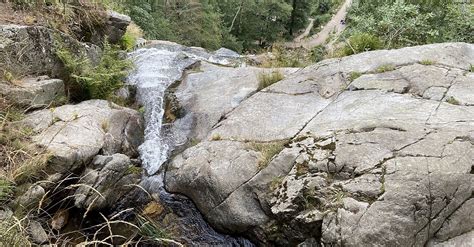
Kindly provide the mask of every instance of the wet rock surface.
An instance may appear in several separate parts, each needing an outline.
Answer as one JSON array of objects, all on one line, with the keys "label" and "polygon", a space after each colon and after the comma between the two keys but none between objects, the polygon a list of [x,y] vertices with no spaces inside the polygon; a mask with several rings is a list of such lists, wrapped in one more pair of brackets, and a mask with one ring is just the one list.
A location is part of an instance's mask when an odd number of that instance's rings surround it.
[{"label": "wet rock surface", "polygon": [[[474,60],[474,45],[461,43],[446,43],[384,51],[368,52],[339,59],[327,60],[294,73],[283,80],[249,97],[220,119],[203,141],[178,155],[171,161],[166,174],[166,185],[168,190],[190,196],[209,222],[218,229],[229,232],[243,233],[263,244],[291,245],[315,243],[336,246],[420,246],[424,245],[443,246],[455,243],[466,243],[474,227],[471,214],[472,210],[474,147],[474,111],[471,100],[473,76],[469,69]],[[248,148],[251,143],[273,143],[282,140],[286,143],[281,151]],[[351,78],[355,73],[360,74],[358,78]],[[421,61],[434,61],[428,65]]]}]

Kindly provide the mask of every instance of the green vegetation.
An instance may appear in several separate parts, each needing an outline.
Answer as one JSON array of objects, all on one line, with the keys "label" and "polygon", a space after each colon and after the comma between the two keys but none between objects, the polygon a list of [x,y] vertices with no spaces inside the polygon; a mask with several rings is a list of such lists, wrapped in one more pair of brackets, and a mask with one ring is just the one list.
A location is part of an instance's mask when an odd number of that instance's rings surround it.
[{"label": "green vegetation", "polygon": [[349,81],[353,82],[351,81],[353,81],[363,75],[362,74],[362,73],[355,71],[351,72],[349,75],[349,79],[348,77]]},{"label": "green vegetation", "polygon": [[10,200],[12,196],[14,191],[14,187],[13,183],[5,178],[1,177],[0,178],[0,204],[3,204]]},{"label": "green vegetation", "polygon": [[135,23],[143,29],[146,38],[168,40],[191,46],[198,46],[210,49],[216,49],[220,47],[226,47],[238,51],[253,51],[270,46],[277,41],[288,39],[293,37],[308,24],[308,17],[315,17],[315,27],[318,27],[327,21],[343,0],[275,0],[271,1],[251,0],[218,1],[200,0],[178,0],[174,1],[160,0],[125,0],[113,1],[107,0],[105,4],[110,7],[129,15]]},{"label": "green vegetation", "polygon": [[386,65],[382,65],[376,69],[377,74],[378,73],[382,73],[395,70],[395,66],[394,66],[391,64],[384,64]]},{"label": "green vegetation", "polygon": [[17,219],[16,217],[12,216],[6,219],[5,219],[0,222],[0,246],[32,246],[28,239],[28,235],[26,225],[24,219]]},{"label": "green vegetation", "polygon": [[347,22],[348,27],[343,35],[348,44],[343,49],[338,55],[347,55],[364,51],[384,48],[388,49],[432,43],[447,42],[461,42],[474,43],[474,38],[473,32],[474,24],[474,14],[472,1],[454,1],[450,0],[436,1],[414,0],[407,1],[401,0],[390,0],[386,1],[376,0],[357,0],[348,13]]},{"label": "green vegetation", "polygon": [[285,147],[285,145],[289,142],[285,141],[277,141],[279,142],[263,143],[258,143],[254,142],[250,143],[249,144],[250,149],[254,150],[260,153],[260,158],[258,164],[258,168],[261,170],[268,166],[268,165],[274,156],[280,153]]},{"label": "green vegetation", "polygon": [[134,47],[136,43],[137,39],[143,37],[143,32],[136,24],[132,23],[127,27],[126,33],[123,36],[120,41],[120,46],[122,50],[131,51]]},{"label": "green vegetation", "polygon": [[152,219],[150,217],[137,215],[138,226],[139,226],[140,231],[140,235],[145,237],[153,241],[161,243],[162,242],[175,242],[171,240],[170,239],[170,235],[166,229],[164,229],[156,222]]},{"label": "green vegetation", "polygon": [[354,33],[350,38],[346,40],[346,43],[342,50],[340,55],[345,56],[367,51],[376,50],[382,48],[382,43],[378,37],[374,35],[366,33]]},{"label": "green vegetation", "polygon": [[131,61],[125,58],[125,56],[118,47],[109,44],[105,41],[104,45],[102,55],[97,65],[94,65],[92,61],[83,55],[75,55],[70,51],[59,44],[56,53],[63,63],[65,67],[68,79],[68,88],[73,88],[75,92],[81,92],[77,95],[71,95],[72,99],[110,99],[115,91],[123,86],[123,82],[132,66]]},{"label": "green vegetation", "polygon": [[431,65],[435,64],[435,62],[431,60],[422,60],[420,63],[420,64],[425,65]]},{"label": "green vegetation", "polygon": [[469,68],[470,73],[471,72],[474,72],[474,66],[472,63]]},{"label": "green vegetation", "polygon": [[30,139],[33,133],[32,129],[23,126],[19,124],[14,123],[21,120],[25,117],[22,109],[17,108],[1,97],[0,98],[0,171],[6,177],[0,178],[9,181],[14,181],[17,183],[22,183],[30,180],[34,178],[41,178],[42,172],[50,160],[50,156],[46,151],[31,144],[31,140]]},{"label": "green vegetation", "polygon": [[261,72],[258,76],[259,83],[258,88],[258,90],[261,90],[283,79],[284,79],[284,75],[279,71],[276,70],[269,73],[267,73]]}]

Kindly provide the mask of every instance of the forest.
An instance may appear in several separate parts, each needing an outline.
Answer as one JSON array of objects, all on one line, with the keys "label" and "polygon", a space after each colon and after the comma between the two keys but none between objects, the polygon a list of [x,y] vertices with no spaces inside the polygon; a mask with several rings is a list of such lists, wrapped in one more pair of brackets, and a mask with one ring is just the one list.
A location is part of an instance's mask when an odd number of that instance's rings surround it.
[{"label": "forest", "polygon": [[[289,40],[307,25],[309,16],[315,19],[315,29],[324,24],[344,1],[337,0],[177,0],[122,0],[109,3],[116,9],[129,15],[145,31],[145,38],[169,40],[184,44],[214,49],[225,47],[239,51],[253,51],[270,46],[275,42]],[[473,5],[468,1],[436,0],[432,1],[422,0],[354,0],[347,18],[347,29],[342,38],[355,44],[350,49],[346,48],[343,55],[372,49],[391,48],[429,43],[455,41],[473,42],[474,32]]]}]

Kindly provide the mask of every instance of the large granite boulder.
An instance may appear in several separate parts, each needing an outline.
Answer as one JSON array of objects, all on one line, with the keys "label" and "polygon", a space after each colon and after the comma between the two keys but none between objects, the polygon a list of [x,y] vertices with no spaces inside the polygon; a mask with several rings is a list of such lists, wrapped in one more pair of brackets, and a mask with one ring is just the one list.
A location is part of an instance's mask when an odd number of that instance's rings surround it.
[{"label": "large granite boulder", "polygon": [[141,114],[134,110],[127,108],[121,107],[105,100],[88,100],[75,105],[66,105],[55,108],[41,110],[29,114],[22,123],[32,128],[37,134],[32,137],[34,143],[45,148],[53,156],[50,160],[50,169],[54,172],[62,173],[84,167],[98,154],[111,155],[117,153],[125,154],[131,157],[138,157],[138,147],[143,141],[143,122]]},{"label": "large granite boulder", "polygon": [[[234,109],[225,113],[201,142],[173,158],[167,169],[166,184],[168,190],[188,195],[212,225],[222,231],[246,234],[261,243],[282,245],[317,244],[336,246],[443,246],[467,241],[474,228],[472,196],[473,192],[474,136],[473,73],[469,70],[474,62],[474,45],[462,43],[445,43],[391,50],[374,51],[337,59],[326,60],[298,71],[285,79],[247,98]],[[220,101],[209,98],[205,105],[210,106]]]}]

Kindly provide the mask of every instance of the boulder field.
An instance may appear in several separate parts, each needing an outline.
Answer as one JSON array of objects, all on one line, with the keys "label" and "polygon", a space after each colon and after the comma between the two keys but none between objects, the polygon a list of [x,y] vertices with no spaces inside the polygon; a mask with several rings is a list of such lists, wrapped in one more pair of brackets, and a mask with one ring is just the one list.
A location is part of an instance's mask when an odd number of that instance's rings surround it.
[{"label": "boulder field", "polygon": [[[186,130],[193,139],[192,145],[171,159],[167,167],[165,183],[167,190],[189,196],[209,222],[220,231],[247,235],[257,243],[266,245],[337,246],[463,246],[471,241],[474,227],[473,169],[474,155],[474,45],[463,43],[444,43],[390,50],[373,51],[342,58],[330,59],[302,69],[288,72],[286,78],[260,91],[247,94],[242,91],[246,84],[254,85],[246,76],[236,78],[233,73],[240,69],[211,68],[206,65],[184,78],[180,85],[199,84],[200,90],[186,91],[186,86],[178,86],[174,92],[180,104],[186,106],[190,97],[197,103],[188,106],[172,125],[179,127],[182,121],[191,115],[191,130]],[[214,119],[211,124],[202,124],[204,119]],[[221,97],[210,97],[207,91]]]}]

